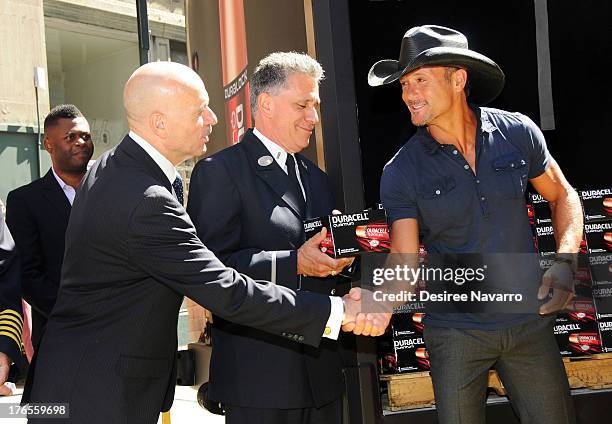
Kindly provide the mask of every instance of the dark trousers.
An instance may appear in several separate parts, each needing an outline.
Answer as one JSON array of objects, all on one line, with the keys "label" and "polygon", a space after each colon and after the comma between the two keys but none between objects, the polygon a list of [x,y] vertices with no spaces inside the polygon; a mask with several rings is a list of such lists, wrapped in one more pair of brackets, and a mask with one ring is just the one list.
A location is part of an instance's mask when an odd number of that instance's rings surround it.
[{"label": "dark trousers", "polygon": [[341,398],[319,408],[278,409],[241,407],[225,405],[226,424],[342,424],[342,400]]},{"label": "dark trousers", "polygon": [[575,424],[575,416],[567,378],[552,328],[555,318],[545,317],[505,329],[489,331],[457,329],[425,326],[424,336],[430,357],[431,371],[439,424],[485,424],[486,395],[489,369],[494,366],[507,390],[510,401],[522,424]]}]

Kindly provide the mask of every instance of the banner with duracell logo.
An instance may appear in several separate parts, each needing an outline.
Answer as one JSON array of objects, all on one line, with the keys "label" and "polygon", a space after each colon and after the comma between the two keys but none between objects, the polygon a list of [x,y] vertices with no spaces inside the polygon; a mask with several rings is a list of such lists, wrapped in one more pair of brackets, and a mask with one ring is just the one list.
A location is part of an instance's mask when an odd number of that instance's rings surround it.
[{"label": "banner with duracell logo", "polygon": [[[188,55],[191,66],[202,77],[210,97],[210,106],[217,115],[219,122],[214,129],[208,147],[208,155],[240,141],[248,128],[254,126],[254,118],[251,114],[249,78],[258,63],[262,58],[275,51],[287,51],[308,52],[306,29],[307,20],[303,0],[185,0]],[[311,143],[311,147],[302,152],[316,161],[316,143]]]}]

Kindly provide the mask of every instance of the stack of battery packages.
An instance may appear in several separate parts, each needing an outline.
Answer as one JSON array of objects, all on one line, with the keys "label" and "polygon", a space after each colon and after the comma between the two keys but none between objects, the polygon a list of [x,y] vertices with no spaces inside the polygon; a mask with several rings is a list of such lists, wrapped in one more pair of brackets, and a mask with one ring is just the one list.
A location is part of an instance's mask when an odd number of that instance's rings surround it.
[{"label": "stack of battery packages", "polygon": [[[578,264],[575,276],[575,297],[564,311],[559,314],[554,329],[562,357],[580,357],[605,352],[612,352],[612,196],[612,189],[577,190],[582,203],[584,215],[584,234],[578,257]],[[551,212],[548,204],[539,194],[529,194],[527,207],[534,234],[534,241],[540,256],[540,263],[543,269],[548,269],[555,255],[556,245],[551,218]]]},{"label": "stack of battery packages", "polygon": [[[310,238],[323,227],[327,228],[327,236],[320,246],[322,251],[335,258],[349,257],[376,252],[389,252],[390,242],[389,231],[384,210],[380,204],[374,208],[351,214],[332,215],[304,221],[306,238]],[[398,373],[429,369],[429,361],[422,334],[424,313],[414,309],[412,305],[408,304],[395,309],[387,332],[382,336],[378,338],[378,364],[382,374]],[[425,254],[424,250],[421,246],[420,261],[424,260]]]}]

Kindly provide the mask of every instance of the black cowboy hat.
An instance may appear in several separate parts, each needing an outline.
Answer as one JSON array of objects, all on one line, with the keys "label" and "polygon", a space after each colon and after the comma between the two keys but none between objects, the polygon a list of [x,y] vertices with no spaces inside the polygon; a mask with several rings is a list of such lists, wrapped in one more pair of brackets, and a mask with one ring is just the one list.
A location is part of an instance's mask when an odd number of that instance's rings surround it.
[{"label": "black cowboy hat", "polygon": [[411,28],[404,35],[401,46],[399,60],[388,59],[379,61],[372,66],[368,74],[368,82],[370,86],[378,86],[391,83],[399,79],[403,75],[425,66],[452,66],[467,69],[468,75],[471,101],[482,105],[488,103],[497,97],[503,89],[505,77],[503,72],[495,62],[483,55],[468,49],[467,39],[462,33],[449,28],[433,25],[425,25]]}]

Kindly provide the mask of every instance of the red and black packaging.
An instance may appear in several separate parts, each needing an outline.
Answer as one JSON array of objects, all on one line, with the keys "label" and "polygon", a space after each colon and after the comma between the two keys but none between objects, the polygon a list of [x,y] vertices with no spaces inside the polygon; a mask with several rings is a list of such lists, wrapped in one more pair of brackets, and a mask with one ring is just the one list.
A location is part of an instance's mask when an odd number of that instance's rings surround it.
[{"label": "red and black packaging", "polygon": [[380,368],[382,374],[391,374],[429,370],[429,356],[423,339],[422,330],[422,325],[423,313],[394,313],[392,317],[388,333],[384,337],[379,340],[379,362]]},{"label": "red and black packaging", "polygon": [[[533,218],[530,217],[530,222],[533,221],[533,225],[551,225],[552,220],[551,217],[552,217],[550,207],[547,201],[539,194],[530,193],[528,196],[528,205],[530,205],[532,210]],[[528,206],[528,216],[530,211]]]},{"label": "red and black packaging", "polygon": [[305,236],[307,240],[317,233],[321,231],[324,226],[327,230],[326,237],[320,244],[320,248],[323,253],[326,253],[333,257],[335,251],[334,246],[334,242],[332,234],[329,223],[328,217],[320,217],[304,221],[304,226]]},{"label": "red and black packaging", "polygon": [[592,254],[597,253],[601,253],[612,252],[612,220],[609,221],[585,223],[585,236],[586,238],[588,251]]},{"label": "red and black packaging", "polygon": [[612,318],[605,318],[598,321],[600,335],[600,339],[602,344],[602,352],[607,353],[612,352]]},{"label": "red and black packaging", "polygon": [[582,201],[585,223],[612,220],[612,188],[605,188],[603,189],[579,190],[579,195]]},{"label": "red and black packaging", "polygon": [[612,319],[612,253],[605,253],[601,254],[592,254],[589,258],[593,283],[593,297],[598,319]]},{"label": "red and black packaging", "polygon": [[554,231],[553,227],[551,223],[547,224],[534,226],[535,231],[536,241],[536,247],[539,253],[543,255],[552,255],[556,254],[557,249],[556,240],[554,235]]},{"label": "red and black packaging", "polygon": [[251,127],[250,90],[248,76],[248,60],[244,5],[242,0],[219,0],[220,39],[222,70],[225,110],[226,130],[228,143],[233,145],[239,142],[244,135],[247,128]]},{"label": "red and black packaging", "polygon": [[565,357],[575,357],[586,356],[603,352],[597,321],[578,322],[574,321],[565,314],[560,314],[557,319],[554,329],[554,333],[560,349],[560,354]]},{"label": "red and black packaging", "polygon": [[327,228],[329,234],[321,245],[321,250],[334,258],[351,257],[366,252],[388,252],[390,248],[390,238],[385,211],[380,209],[373,209],[351,214],[331,215],[305,221],[304,226],[306,238],[310,238],[323,227]]}]

